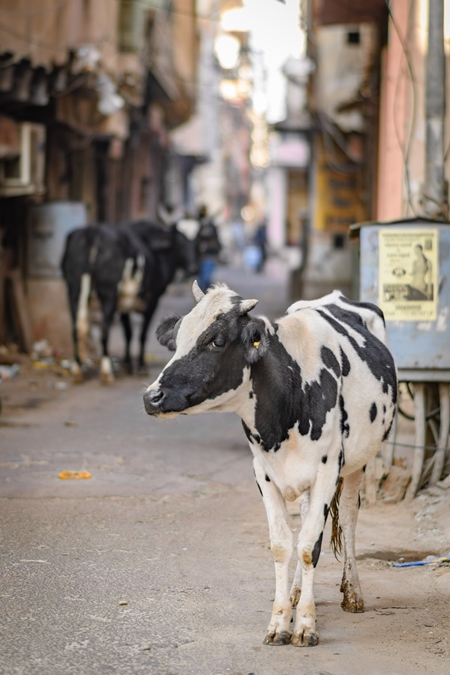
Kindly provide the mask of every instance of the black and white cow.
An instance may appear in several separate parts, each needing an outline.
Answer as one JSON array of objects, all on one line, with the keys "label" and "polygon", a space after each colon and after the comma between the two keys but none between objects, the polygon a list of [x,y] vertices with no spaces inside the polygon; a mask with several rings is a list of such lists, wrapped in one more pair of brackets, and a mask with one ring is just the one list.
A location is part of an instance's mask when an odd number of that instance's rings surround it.
[{"label": "black and white cow", "polygon": [[87,355],[87,344],[89,332],[89,302],[92,292],[96,293],[100,304],[102,317],[102,355],[100,368],[102,381],[108,383],[114,380],[108,348],[109,333],[115,314],[119,312],[125,336],[125,367],[131,368],[130,346],[132,335],[130,312],[136,311],[143,315],[140,339],[139,368],[143,368],[145,344],[149,325],[159,300],[179,268],[184,269],[189,275],[198,272],[198,258],[196,242],[188,239],[175,226],[169,227],[144,221],[137,221],[118,228],[106,225],[92,225],[76,229],[68,235],[62,261],[62,271],[66,282],[72,321],[74,352],[73,375],[75,380],[82,380],[81,366]]},{"label": "black and white cow", "polygon": [[[144,393],[144,405],[148,414],[162,418],[211,411],[236,412],[241,418],[254,458],[254,470],[267,514],[276,580],[276,590],[272,613],[265,640],[265,644],[311,646],[318,644],[313,586],[314,570],[319,560],[324,527],[337,490],[341,489],[339,512],[343,538],[344,566],[341,589],[343,596],[342,609],[351,612],[362,612],[364,606],[356,564],[354,536],[359,503],[359,488],[364,466],[380,449],[388,435],[395,416],[397,392],[396,369],[391,355],[384,343],[384,317],[375,305],[350,302],[337,291],[319,300],[293,304],[284,316],[273,323],[263,316],[254,317],[249,314],[258,300],[245,300],[226,286],[217,285],[204,294],[194,282],[193,292],[197,303],[187,316],[167,318],[157,329],[159,342],[176,352],[158,378]],[[297,545],[299,561],[293,584],[289,590],[288,570],[293,551],[293,536],[287,521],[286,503],[300,498],[302,523]],[[294,630],[289,629],[293,608],[298,602]]]}]

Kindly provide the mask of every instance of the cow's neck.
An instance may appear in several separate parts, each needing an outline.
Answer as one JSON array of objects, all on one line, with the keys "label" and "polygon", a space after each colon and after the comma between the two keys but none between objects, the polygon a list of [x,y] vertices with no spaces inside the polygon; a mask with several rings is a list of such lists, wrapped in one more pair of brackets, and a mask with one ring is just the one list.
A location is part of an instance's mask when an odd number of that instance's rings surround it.
[{"label": "cow's neck", "polygon": [[252,365],[250,378],[252,399],[253,404],[250,414],[241,415],[248,436],[248,429],[255,440],[266,450],[277,450],[282,442],[287,439],[289,431],[300,419],[303,401],[302,380],[300,366],[288,353],[276,335],[269,335],[269,347],[262,358]]},{"label": "cow's neck", "polygon": [[178,270],[174,253],[170,250],[164,252],[161,256],[161,260],[159,272],[160,272],[160,281],[162,288],[163,292],[167,287],[173,280],[175,276],[175,272]]}]

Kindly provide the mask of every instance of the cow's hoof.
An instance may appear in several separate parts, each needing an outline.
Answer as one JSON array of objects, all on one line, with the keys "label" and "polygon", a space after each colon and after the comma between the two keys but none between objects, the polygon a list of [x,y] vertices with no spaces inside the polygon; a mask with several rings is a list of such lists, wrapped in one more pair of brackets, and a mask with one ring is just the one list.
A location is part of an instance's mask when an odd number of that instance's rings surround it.
[{"label": "cow's hoof", "polygon": [[131,376],[133,375],[133,366],[131,360],[130,362],[124,361],[122,365],[122,369],[125,374]]},{"label": "cow's hoof", "polygon": [[81,368],[77,363],[73,363],[71,366],[71,370],[72,382],[75,384],[80,384],[84,382],[83,372],[82,372]]},{"label": "cow's hoof", "polygon": [[272,646],[277,646],[290,644],[291,640],[291,633],[287,631],[283,631],[279,633],[271,633],[267,634],[263,642],[264,644]]},{"label": "cow's hoof", "polygon": [[351,613],[364,613],[364,600],[361,598],[354,598],[350,600],[345,598],[344,598],[341,604],[341,608],[345,611]]},{"label": "cow's hoof", "polygon": [[304,632],[299,634],[293,633],[291,640],[291,644],[298,647],[311,647],[316,646],[319,642],[319,635],[315,632],[312,631],[308,632]]},{"label": "cow's hoof", "polygon": [[107,386],[112,384],[116,381],[115,380],[114,376],[110,373],[101,373],[101,384]]}]

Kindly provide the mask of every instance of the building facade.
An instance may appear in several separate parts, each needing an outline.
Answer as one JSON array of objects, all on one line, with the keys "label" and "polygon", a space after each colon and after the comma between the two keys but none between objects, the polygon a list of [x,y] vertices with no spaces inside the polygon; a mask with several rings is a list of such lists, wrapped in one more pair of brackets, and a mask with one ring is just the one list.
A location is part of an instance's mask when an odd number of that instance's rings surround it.
[{"label": "building facade", "polygon": [[[55,325],[55,313],[44,309],[42,297],[50,307],[63,306],[65,299],[59,274],[61,240],[58,229],[90,222],[122,223],[135,218],[156,218],[159,204],[166,200],[166,176],[170,153],[168,137],[169,131],[189,119],[194,110],[197,48],[195,0],[74,0],[62,3],[57,0],[0,0],[0,341],[15,340],[27,351],[35,338],[47,337],[67,349],[68,331]],[[42,253],[42,238],[49,240],[45,254],[49,259],[40,267],[33,264],[33,246]]]}]

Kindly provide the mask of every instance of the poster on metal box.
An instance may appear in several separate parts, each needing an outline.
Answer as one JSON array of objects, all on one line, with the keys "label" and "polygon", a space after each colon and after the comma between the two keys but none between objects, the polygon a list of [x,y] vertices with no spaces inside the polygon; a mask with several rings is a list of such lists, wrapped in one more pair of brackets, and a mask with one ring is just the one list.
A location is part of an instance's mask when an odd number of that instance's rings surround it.
[{"label": "poster on metal box", "polygon": [[385,315],[386,320],[397,321],[434,321],[437,316],[438,243],[438,230],[433,228],[419,229],[403,229],[388,228],[379,230],[379,305]]}]

